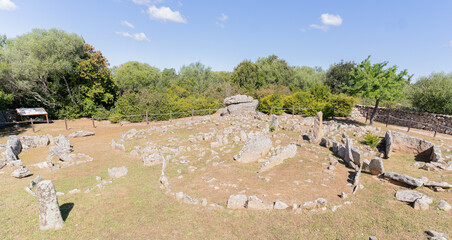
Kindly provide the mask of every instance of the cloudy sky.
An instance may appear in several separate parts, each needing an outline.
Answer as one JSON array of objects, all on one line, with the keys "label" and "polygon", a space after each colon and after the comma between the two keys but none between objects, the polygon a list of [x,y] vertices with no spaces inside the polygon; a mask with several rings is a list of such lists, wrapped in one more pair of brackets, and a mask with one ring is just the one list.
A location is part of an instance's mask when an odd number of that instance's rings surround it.
[{"label": "cloudy sky", "polygon": [[359,62],[371,54],[374,62],[388,60],[390,64],[405,68],[417,77],[435,72],[452,72],[452,1],[446,0],[426,1],[422,0],[378,1],[319,1],[211,0],[84,0],[71,1],[50,0],[0,0],[0,34],[6,34],[9,39],[29,32],[34,28],[57,28],[83,36],[86,42],[103,52],[113,66],[132,60],[148,63],[159,68],[179,68],[183,65],[199,61],[215,70],[232,71],[235,66],[244,59],[256,60],[257,58],[275,54],[292,65],[320,66],[326,68],[342,59]]}]

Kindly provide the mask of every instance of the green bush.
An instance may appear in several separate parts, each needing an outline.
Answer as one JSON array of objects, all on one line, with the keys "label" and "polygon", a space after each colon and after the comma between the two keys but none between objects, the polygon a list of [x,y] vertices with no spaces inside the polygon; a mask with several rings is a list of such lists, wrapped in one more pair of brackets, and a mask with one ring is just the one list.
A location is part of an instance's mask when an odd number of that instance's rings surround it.
[{"label": "green bush", "polygon": [[265,113],[270,114],[272,105],[273,107],[273,114],[281,115],[284,111],[282,108],[284,107],[284,100],[285,96],[284,95],[276,94],[272,94],[260,99],[257,109],[262,112]]},{"label": "green bush", "polygon": [[364,142],[365,144],[370,146],[371,148],[376,149],[376,148],[380,141],[380,139],[378,135],[373,135],[369,133],[368,132],[364,138]]}]

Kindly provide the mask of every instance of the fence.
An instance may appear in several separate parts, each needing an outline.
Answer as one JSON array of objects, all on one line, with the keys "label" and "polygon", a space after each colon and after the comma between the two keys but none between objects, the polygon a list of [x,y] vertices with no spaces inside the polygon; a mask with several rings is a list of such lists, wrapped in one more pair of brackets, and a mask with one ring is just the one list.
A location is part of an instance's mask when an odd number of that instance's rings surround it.
[{"label": "fence", "polygon": [[[192,116],[192,120],[196,116],[201,116],[210,115],[220,109],[208,109],[202,109],[186,111],[177,112],[161,113],[150,113],[146,111],[146,114],[124,115],[118,114],[117,116],[103,117],[96,117],[92,116],[91,118],[93,128],[96,128],[96,121],[101,121],[106,120],[119,123],[122,127],[124,121],[139,122],[146,122],[146,124],[154,120],[160,121],[161,120],[167,120],[171,121],[174,119]],[[0,123],[0,126],[4,126],[20,124],[30,124],[35,133],[35,123],[47,123],[47,121],[41,120],[33,120],[31,117],[30,120],[23,121],[9,122],[4,122]],[[65,129],[69,131],[68,121],[77,120],[73,119],[64,118],[65,125]],[[54,119],[50,121],[62,120],[60,119]]]},{"label": "fence", "polygon": [[[374,121],[385,123],[387,128],[389,124],[407,127],[407,133],[412,129],[410,128],[415,128],[424,130],[433,131],[433,135],[435,138],[438,132],[447,134],[452,135],[452,127],[445,124],[449,123],[450,125],[451,116],[435,114],[422,113],[411,111],[402,110],[387,108],[380,108],[376,114]],[[366,124],[368,120],[369,120],[373,110],[373,107],[366,106],[362,106],[358,105],[360,112],[364,115]]]}]

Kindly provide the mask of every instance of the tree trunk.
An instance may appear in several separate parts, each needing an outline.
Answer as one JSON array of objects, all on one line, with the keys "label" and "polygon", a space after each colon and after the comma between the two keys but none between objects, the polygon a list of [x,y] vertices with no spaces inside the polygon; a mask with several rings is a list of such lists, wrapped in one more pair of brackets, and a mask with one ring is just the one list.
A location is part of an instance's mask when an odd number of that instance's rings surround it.
[{"label": "tree trunk", "polygon": [[72,93],[70,89],[69,85],[65,77],[63,76],[61,77],[64,79],[68,92],[69,96],[71,100],[74,104],[74,106],[75,104],[78,108],[79,106],[75,101],[72,95]]},{"label": "tree trunk", "polygon": [[379,101],[381,100],[376,100],[376,103],[373,111],[370,118],[370,125],[373,125],[374,121],[375,116],[376,117],[378,111]]}]

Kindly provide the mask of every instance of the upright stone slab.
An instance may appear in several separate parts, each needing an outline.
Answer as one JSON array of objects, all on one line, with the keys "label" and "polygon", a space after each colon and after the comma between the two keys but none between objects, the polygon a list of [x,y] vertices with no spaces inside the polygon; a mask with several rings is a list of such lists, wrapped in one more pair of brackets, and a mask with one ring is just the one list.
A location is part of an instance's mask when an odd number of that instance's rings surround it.
[{"label": "upright stone slab", "polygon": [[388,130],[385,135],[385,158],[389,158],[392,152],[393,146],[393,139],[392,134],[390,130]]},{"label": "upright stone slab", "polygon": [[323,114],[320,110],[320,112],[318,112],[314,119],[314,123],[312,135],[310,136],[309,141],[312,143],[319,143],[321,140],[323,136],[322,131],[323,126],[323,122],[322,117],[323,119]]},{"label": "upright stone slab", "polygon": [[61,229],[64,225],[60,210],[56,193],[53,183],[49,180],[45,180],[38,183],[36,190],[36,194],[39,204],[39,214],[40,230],[54,230]]},{"label": "upright stone slab", "polygon": [[21,153],[22,149],[22,145],[19,138],[17,136],[13,135],[11,137],[10,135],[7,141],[7,145],[6,147],[11,149],[14,154],[14,155],[18,156]]}]

